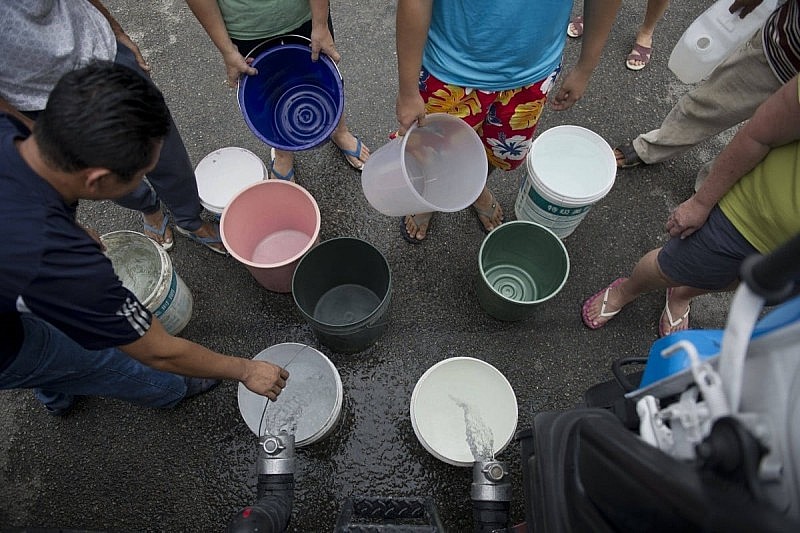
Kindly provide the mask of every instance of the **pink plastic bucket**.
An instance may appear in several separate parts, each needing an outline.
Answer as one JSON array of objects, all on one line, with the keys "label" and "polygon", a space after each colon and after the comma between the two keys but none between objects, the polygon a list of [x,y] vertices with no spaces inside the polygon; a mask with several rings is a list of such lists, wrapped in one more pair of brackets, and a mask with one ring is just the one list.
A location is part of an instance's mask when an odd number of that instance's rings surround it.
[{"label": "pink plastic bucket", "polygon": [[240,191],[229,203],[223,211],[220,227],[223,243],[233,257],[244,264],[259,284],[272,291],[279,292],[291,292],[292,276],[299,261],[306,252],[318,242],[321,219],[317,203],[308,191],[293,182],[278,180],[268,180],[256,183]]}]

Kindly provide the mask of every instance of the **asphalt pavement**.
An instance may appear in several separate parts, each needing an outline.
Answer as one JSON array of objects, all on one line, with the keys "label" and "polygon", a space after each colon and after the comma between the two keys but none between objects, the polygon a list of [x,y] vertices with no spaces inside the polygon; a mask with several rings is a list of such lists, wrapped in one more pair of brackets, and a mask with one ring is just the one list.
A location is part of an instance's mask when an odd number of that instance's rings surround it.
[{"label": "asphalt pavement", "polygon": [[[589,385],[610,379],[609,363],[617,357],[646,355],[656,336],[664,295],[654,292],[632,303],[604,329],[592,332],[582,325],[579,310],[584,299],[629,270],[644,253],[666,242],[664,223],[669,210],[692,194],[695,171],[725,144],[719,137],[666,164],[619,171],[614,187],[565,241],[572,267],[564,289],[523,322],[499,322],[482,311],[476,296],[477,254],[484,236],[471,210],[437,216],[428,241],[414,247],[400,237],[397,220],[374,211],[363,196],[359,174],[348,166],[331,142],[296,156],[297,181],[314,195],[322,214],[321,240],[347,235],[369,241],[388,258],[393,278],[388,330],[374,346],[358,354],[340,355],[320,346],[289,295],[264,290],[237,260],[216,255],[178,235],[171,255],[174,266],[194,295],[194,313],[183,336],[222,352],[249,358],[274,343],[295,342],[317,346],[339,368],[345,397],[341,422],[327,439],[298,452],[292,531],[331,531],[344,498],[354,495],[394,497],[432,496],[448,532],[472,529],[469,499],[470,469],[450,466],[433,457],[417,442],[409,418],[409,400],[418,378],[438,360],[468,355],[491,363],[507,377],[516,394],[519,408],[518,428],[528,427],[537,410],[566,409],[578,404]],[[229,382],[172,410],[156,411],[102,398],[81,398],[67,418],[49,417],[28,391],[4,391],[0,401],[0,529],[27,527],[119,531],[221,531],[235,511],[252,501],[255,493],[255,439],[238,413],[235,383]],[[269,149],[248,130],[237,107],[234,91],[225,86],[221,57],[182,1],[108,0],[107,5],[152,64],[152,76],[166,96],[194,164],[215,149],[242,146],[268,161]],[[657,28],[652,63],[641,72],[629,72],[624,65],[646,2],[625,1],[586,96],[570,111],[545,110],[538,132],[563,124],[581,125],[602,135],[612,146],[657,126],[681,94],[689,89],[666,68],[669,53],[682,32],[708,2],[685,2],[671,6]],[[331,3],[346,90],[346,118],[351,129],[375,151],[395,128],[396,58],[394,40],[395,2],[388,0],[339,0]],[[107,202],[81,203],[79,217],[101,233],[122,229],[142,230],[138,215]],[[691,308],[693,328],[723,327],[729,300],[723,294],[700,297]],[[491,175],[489,184],[510,217],[524,169]],[[498,457],[510,465],[514,494],[512,512],[515,523],[524,519],[519,446],[513,441]],[[567,70],[575,62],[581,41],[569,40],[565,60]]]}]

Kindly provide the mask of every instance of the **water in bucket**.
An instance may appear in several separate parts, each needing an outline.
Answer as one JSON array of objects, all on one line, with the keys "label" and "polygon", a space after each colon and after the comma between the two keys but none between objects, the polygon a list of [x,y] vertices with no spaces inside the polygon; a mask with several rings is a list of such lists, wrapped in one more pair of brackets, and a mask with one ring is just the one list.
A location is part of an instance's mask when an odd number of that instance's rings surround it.
[{"label": "water in bucket", "polygon": [[337,352],[352,353],[364,350],[376,342],[386,329],[388,324],[385,315],[391,299],[391,272],[388,263],[382,253],[369,243],[356,238],[340,237],[323,242],[306,253],[297,266],[292,282],[292,292],[297,307],[322,343]]},{"label": "water in bucket", "polygon": [[285,388],[275,402],[268,401],[266,397],[254,393],[239,383],[237,394],[240,413],[250,430],[258,436],[277,433],[283,429],[295,435],[295,446],[300,447],[310,445],[326,437],[335,427],[340,418],[343,402],[343,391],[341,379],[337,369],[325,355],[312,347],[297,343],[284,343],[271,346],[255,356],[254,360],[268,361],[289,370],[290,377]]},{"label": "water in bucket", "polygon": [[451,465],[471,467],[475,461],[492,458],[499,453],[509,444],[515,433],[518,413],[515,393],[505,376],[491,364],[478,359],[467,357],[454,357],[439,362],[428,369],[417,382],[412,393],[410,408],[410,416],[414,432],[422,446],[435,457]]}]

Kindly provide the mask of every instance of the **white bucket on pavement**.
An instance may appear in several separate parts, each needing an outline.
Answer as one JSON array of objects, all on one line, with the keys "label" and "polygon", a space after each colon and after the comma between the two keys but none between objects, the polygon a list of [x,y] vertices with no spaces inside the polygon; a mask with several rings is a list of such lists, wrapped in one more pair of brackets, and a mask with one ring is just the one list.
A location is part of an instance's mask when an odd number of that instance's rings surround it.
[{"label": "white bucket on pavement", "polygon": [[613,151],[602,137],[588,129],[571,125],[562,125],[547,130],[535,139],[527,156],[527,176],[523,177],[515,205],[517,219],[535,222],[548,228],[560,238],[565,238],[573,232],[592,206],[609,192],[614,184],[616,173],[616,162]]},{"label": "white bucket on pavement", "polygon": [[243,148],[235,147],[227,147],[213,151],[203,158],[195,169],[195,173],[201,204],[210,212],[220,216],[228,203],[239,191],[252,184],[267,178],[267,169],[262,160],[252,152]]},{"label": "white bucket on pavement", "polygon": [[143,234],[133,231],[124,230],[107,233],[100,238],[106,247],[106,255],[110,260],[115,272],[124,286],[134,294],[140,302],[158,318],[168,333],[176,335],[185,328],[191,317],[193,306],[193,299],[190,291],[173,267],[169,256],[163,248]]}]

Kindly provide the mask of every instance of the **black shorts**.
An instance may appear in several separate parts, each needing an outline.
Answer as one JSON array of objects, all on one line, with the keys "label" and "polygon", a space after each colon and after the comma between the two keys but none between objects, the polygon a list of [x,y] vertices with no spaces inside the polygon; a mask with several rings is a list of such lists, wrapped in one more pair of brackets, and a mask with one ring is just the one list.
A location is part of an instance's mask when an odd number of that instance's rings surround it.
[{"label": "black shorts", "polygon": [[717,205],[712,210],[705,224],[697,231],[685,239],[671,238],[658,254],[658,265],[664,275],[672,281],[687,286],[714,291],[726,289],[739,279],[739,272],[743,259],[750,255],[759,253],[741,234],[726,217]]}]

